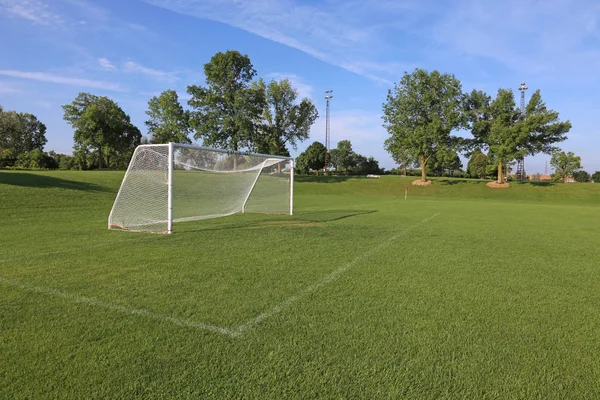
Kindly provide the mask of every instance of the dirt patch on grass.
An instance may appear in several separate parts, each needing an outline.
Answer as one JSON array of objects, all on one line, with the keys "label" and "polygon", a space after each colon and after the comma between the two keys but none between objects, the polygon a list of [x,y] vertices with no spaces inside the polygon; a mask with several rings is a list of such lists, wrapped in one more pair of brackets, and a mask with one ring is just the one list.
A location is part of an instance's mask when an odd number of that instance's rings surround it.
[{"label": "dirt patch on grass", "polygon": [[485,185],[488,187],[493,188],[506,188],[510,187],[510,184],[508,183],[501,183],[493,182],[489,182]]},{"label": "dirt patch on grass", "polygon": [[412,185],[417,186],[428,186],[432,184],[432,181],[430,180],[425,181],[419,180],[414,180],[416,181],[412,181]]}]

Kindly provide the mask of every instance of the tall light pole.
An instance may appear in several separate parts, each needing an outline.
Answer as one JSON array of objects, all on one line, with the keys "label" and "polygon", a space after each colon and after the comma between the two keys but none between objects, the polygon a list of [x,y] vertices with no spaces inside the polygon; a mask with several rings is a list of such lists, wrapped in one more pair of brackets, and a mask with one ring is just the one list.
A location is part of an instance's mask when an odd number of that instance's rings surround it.
[{"label": "tall light pole", "polygon": [[325,95],[326,103],[326,128],[325,149],[326,147],[325,157],[324,174],[327,175],[327,162],[328,154],[330,143],[330,100],[333,96],[331,93],[334,91],[332,90],[325,91],[326,97]]},{"label": "tall light pole", "polygon": [[[525,115],[525,93],[528,89],[527,85],[523,81],[518,89],[521,93],[520,104],[522,119]],[[517,160],[517,178],[521,182],[525,181],[524,158],[520,158],[522,159]]]}]

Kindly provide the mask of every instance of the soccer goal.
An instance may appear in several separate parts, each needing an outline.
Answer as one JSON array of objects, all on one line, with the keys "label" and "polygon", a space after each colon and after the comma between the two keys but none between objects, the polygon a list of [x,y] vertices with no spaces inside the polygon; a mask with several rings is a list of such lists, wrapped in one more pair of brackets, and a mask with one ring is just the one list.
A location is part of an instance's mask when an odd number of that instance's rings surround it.
[{"label": "soccer goal", "polygon": [[110,213],[108,223],[108,228],[159,233],[171,233],[174,222],[213,218],[240,213],[268,213],[293,214],[293,202],[294,159],[290,157],[234,152],[191,145],[170,143],[153,145],[140,145],[135,150]]}]

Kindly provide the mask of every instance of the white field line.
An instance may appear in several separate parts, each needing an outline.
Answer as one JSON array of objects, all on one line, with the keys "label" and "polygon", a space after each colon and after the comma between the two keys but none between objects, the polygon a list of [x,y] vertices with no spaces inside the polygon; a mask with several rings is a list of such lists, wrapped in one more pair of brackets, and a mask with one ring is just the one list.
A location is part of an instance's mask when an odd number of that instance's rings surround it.
[{"label": "white field line", "polygon": [[125,314],[144,317],[151,319],[169,323],[183,327],[192,328],[210,331],[232,337],[239,336],[229,329],[216,326],[200,322],[196,322],[161,314],[154,313],[143,309],[133,309],[99,300],[94,298],[76,295],[53,289],[34,286],[18,282],[13,281],[0,277],[0,283],[5,285],[19,288],[24,290],[66,299],[71,300],[75,302],[119,312]]},{"label": "white field line", "polygon": [[353,267],[359,262],[369,257],[381,249],[413,229],[438,216],[439,212],[419,222],[392,236],[383,242],[358,256],[351,261],[330,273],[320,280],[285,300],[270,310],[263,313],[232,330],[232,336],[236,337],[241,335],[247,331],[252,329],[260,323],[269,318],[279,313],[292,304],[298,301],[329,283],[348,270]]},{"label": "white field line", "polygon": [[142,309],[134,309],[88,297],[71,294],[54,289],[30,285],[0,277],[0,284],[15,287],[28,291],[71,300],[75,302],[119,312],[127,315],[138,316],[169,323],[179,326],[209,331],[234,338],[239,336],[252,329],[265,320],[279,313],[289,306],[329,283],[364,259],[369,257],[382,248],[417,227],[438,216],[440,214],[435,214],[407,228],[392,236],[383,242],[360,255],[351,261],[330,273],[322,279],[280,303],[270,310],[263,313],[241,325],[233,329],[225,328],[200,322],[196,322],[153,312]]}]

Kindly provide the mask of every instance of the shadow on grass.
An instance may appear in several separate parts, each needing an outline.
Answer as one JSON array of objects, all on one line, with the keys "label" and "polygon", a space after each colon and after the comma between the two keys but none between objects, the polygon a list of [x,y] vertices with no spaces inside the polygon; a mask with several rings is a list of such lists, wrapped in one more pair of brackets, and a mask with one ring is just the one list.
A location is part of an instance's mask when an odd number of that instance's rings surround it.
[{"label": "shadow on grass", "polygon": [[293,178],[297,182],[303,182],[326,183],[338,183],[343,182],[348,180],[365,179],[372,179],[365,176],[329,176],[331,175],[325,176],[303,175],[297,175]]},{"label": "shadow on grass", "polygon": [[74,190],[91,191],[109,191],[109,189],[99,185],[85,182],[73,181],[55,177],[36,174],[13,172],[8,173],[0,171],[0,184],[4,184],[16,186],[44,188],[58,188]]},{"label": "shadow on grass", "polygon": [[545,182],[533,181],[531,182],[524,182],[524,184],[528,184],[533,186],[548,187],[553,186],[556,184],[552,182]]},{"label": "shadow on grass", "polygon": [[180,233],[189,232],[218,231],[221,230],[244,229],[271,227],[308,227],[323,226],[327,223],[341,220],[357,216],[369,214],[377,212],[376,210],[328,210],[324,211],[305,212],[291,216],[284,216],[278,219],[272,219],[245,221],[228,222],[217,226],[195,227],[191,229],[182,229]]},{"label": "shadow on grass", "polygon": [[443,185],[453,185],[469,183],[469,181],[465,180],[455,179],[451,180],[445,179],[441,179],[437,181],[439,182]]}]

